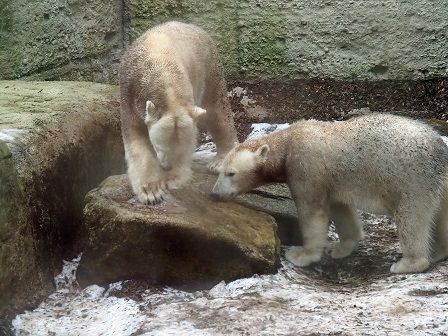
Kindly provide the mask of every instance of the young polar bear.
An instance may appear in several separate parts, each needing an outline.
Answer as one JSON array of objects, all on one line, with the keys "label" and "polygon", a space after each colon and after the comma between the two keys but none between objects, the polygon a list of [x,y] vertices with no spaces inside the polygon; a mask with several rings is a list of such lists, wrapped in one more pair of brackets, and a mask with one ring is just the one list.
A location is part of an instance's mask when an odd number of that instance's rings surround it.
[{"label": "young polar bear", "polygon": [[166,190],[178,188],[187,180],[190,174],[191,157],[196,148],[197,132],[196,124],[201,118],[217,146],[217,154],[208,168],[216,171],[225,155],[230,151],[237,139],[230,107],[227,97],[227,91],[223,68],[217,49],[211,38],[199,27],[178,22],[167,22],[149,30],[132,44],[126,51],[121,60],[119,74],[121,119],[122,133],[130,183],[139,201],[148,204],[155,204],[162,201]]},{"label": "young polar bear", "polygon": [[356,208],[380,214],[394,215],[398,230],[403,257],[390,268],[393,273],[421,272],[428,268],[431,261],[439,261],[448,257],[448,148],[436,132],[421,122],[393,115],[374,114],[355,118],[345,122],[329,122],[307,121],[299,122],[282,131],[238,145],[226,156],[219,176],[212,193],[218,198],[228,199],[269,182],[287,182],[296,206],[303,236],[303,247],[292,247],[286,254],[286,259],[298,266],[306,266],[320,259],[326,244],[329,219],[333,220],[340,240],[333,248],[332,258],[342,258],[351,254],[362,237],[361,222],[357,215]]}]

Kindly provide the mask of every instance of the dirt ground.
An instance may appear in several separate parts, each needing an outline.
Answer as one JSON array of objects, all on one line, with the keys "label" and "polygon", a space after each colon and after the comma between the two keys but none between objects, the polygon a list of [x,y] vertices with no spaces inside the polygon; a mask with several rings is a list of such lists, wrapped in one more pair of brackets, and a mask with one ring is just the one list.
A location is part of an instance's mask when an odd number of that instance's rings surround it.
[{"label": "dirt ground", "polygon": [[[348,118],[358,111],[362,113],[363,109],[379,112],[390,112],[409,115],[416,118],[448,120],[448,78],[440,78],[423,81],[396,81],[384,80],[375,82],[359,81],[348,82],[329,79],[306,79],[282,81],[229,81],[229,89],[240,87],[245,91],[244,95],[249,98],[249,102],[242,101],[240,94],[234,94],[231,98],[232,109],[236,116],[235,120],[241,140],[248,134],[251,123],[256,122],[279,123],[290,123],[301,119],[336,120],[343,120]],[[247,113],[248,107],[256,107],[260,107],[261,114],[255,115]]]}]

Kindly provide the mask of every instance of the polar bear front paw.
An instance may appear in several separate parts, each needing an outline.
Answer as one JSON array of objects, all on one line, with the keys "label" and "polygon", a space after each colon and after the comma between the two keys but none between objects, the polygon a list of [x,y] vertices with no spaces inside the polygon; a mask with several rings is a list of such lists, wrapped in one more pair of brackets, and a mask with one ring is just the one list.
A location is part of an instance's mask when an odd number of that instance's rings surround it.
[{"label": "polar bear front paw", "polygon": [[166,195],[166,190],[161,186],[159,182],[155,182],[151,183],[148,183],[142,186],[139,193],[137,191],[136,195],[140,203],[152,205],[156,205],[160,203],[164,200],[164,198]]},{"label": "polar bear front paw", "polygon": [[313,263],[319,261],[321,257],[321,253],[319,252],[308,250],[304,248],[299,246],[294,246],[296,247],[291,247],[285,254],[286,259],[292,263],[293,264],[300,267],[304,267],[308,266]]},{"label": "polar bear front paw", "polygon": [[178,189],[184,185],[190,179],[191,175],[191,170],[186,168],[177,168],[165,173],[163,177],[164,181],[163,182],[164,187],[168,190],[171,190]]},{"label": "polar bear front paw", "polygon": [[427,258],[423,257],[417,258],[408,258],[404,257],[397,262],[393,264],[392,265],[390,269],[391,273],[419,273],[424,271],[429,267],[430,263],[430,262]]},{"label": "polar bear front paw", "polygon": [[224,156],[219,155],[215,155],[215,156],[212,161],[207,166],[210,171],[217,173],[219,173],[221,169],[224,157]]}]

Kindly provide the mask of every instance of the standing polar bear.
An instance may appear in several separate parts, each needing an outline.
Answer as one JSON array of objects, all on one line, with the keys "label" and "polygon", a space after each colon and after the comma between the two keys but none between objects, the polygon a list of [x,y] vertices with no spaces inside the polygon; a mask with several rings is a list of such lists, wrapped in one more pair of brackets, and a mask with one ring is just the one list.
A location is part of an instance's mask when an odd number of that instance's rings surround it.
[{"label": "standing polar bear", "polygon": [[428,268],[431,261],[439,261],[448,257],[448,148],[438,134],[428,126],[420,122],[392,115],[373,114],[338,123],[310,121],[299,122],[282,131],[238,145],[226,156],[218,179],[213,189],[213,195],[223,199],[227,199],[269,182],[287,182],[296,206],[303,236],[303,247],[292,247],[286,254],[286,258],[295,265],[303,267],[320,260],[326,243],[329,220],[333,221],[340,239],[332,251],[332,258],[342,258],[351,254],[362,237],[362,226],[356,212],[357,208],[376,213],[394,215],[398,230],[403,257],[391,266],[391,273],[421,272]]},{"label": "standing polar bear", "polygon": [[216,145],[217,153],[209,168],[216,171],[224,157],[237,141],[237,137],[229,102],[223,68],[216,46],[206,32],[194,25],[177,22],[168,22],[152,28],[134,42],[127,50],[121,60],[119,74],[121,122],[125,154],[131,186],[139,201],[146,204],[155,204],[161,202],[167,190],[178,188],[188,180],[190,173],[191,157],[196,148],[197,134],[197,121],[202,120]]}]

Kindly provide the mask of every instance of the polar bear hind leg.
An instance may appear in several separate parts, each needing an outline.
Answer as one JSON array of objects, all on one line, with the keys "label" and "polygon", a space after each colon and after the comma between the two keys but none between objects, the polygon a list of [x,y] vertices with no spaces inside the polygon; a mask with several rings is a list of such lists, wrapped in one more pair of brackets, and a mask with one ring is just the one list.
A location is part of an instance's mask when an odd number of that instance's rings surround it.
[{"label": "polar bear hind leg", "polygon": [[433,250],[432,261],[440,261],[444,260],[448,258],[448,191],[446,191],[441,203],[439,210],[435,219],[435,224],[433,236],[434,237],[433,244]]},{"label": "polar bear hind leg", "polygon": [[[233,147],[238,141],[234,127],[232,119],[226,120],[225,116],[223,116],[219,113],[215,113],[215,118],[222,119],[218,122],[215,120],[214,122],[206,120],[206,128],[210,133],[212,137],[213,141],[216,145],[216,149],[217,153],[210,164],[209,162],[208,169],[214,172],[218,172],[221,166],[223,160],[226,155]],[[212,116],[212,113],[208,114]]]},{"label": "polar bear hind leg", "polygon": [[359,242],[363,237],[362,224],[355,208],[341,203],[331,205],[331,219],[332,219],[339,237],[339,242],[334,243],[331,255],[332,257],[337,259],[349,256],[358,246]]},{"label": "polar bear hind leg", "polygon": [[434,220],[434,215],[436,212],[436,206],[430,206],[428,202],[422,204],[421,199],[413,198],[408,198],[403,200],[396,210],[395,215],[395,219],[398,231],[403,257],[397,262],[392,265],[390,269],[392,273],[406,273],[423,272],[429,267],[431,260],[431,243]]},{"label": "polar bear hind leg", "polygon": [[227,94],[226,83],[221,69],[217,69],[216,78],[223,78],[217,83],[208,87],[204,99],[204,108],[208,111],[204,119],[205,127],[212,137],[214,143],[215,143],[217,152],[211,163],[208,164],[208,169],[214,172],[219,172],[223,160],[226,155],[238,142],[237,133],[234,124],[233,116]]}]

